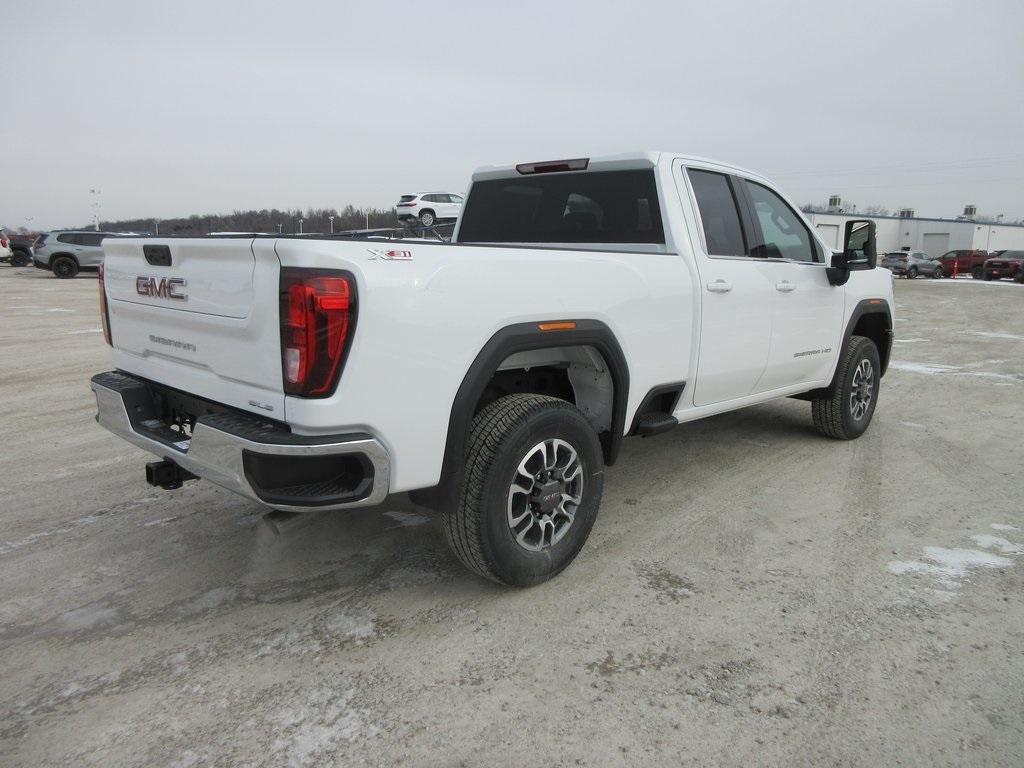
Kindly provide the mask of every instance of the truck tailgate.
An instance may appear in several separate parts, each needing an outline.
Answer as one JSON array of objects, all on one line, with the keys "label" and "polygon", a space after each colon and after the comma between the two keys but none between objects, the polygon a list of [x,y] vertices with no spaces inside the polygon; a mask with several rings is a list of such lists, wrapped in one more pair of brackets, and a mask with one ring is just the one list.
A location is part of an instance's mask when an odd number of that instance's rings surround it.
[{"label": "truck tailgate", "polygon": [[278,310],[279,264],[272,239],[231,238],[147,239],[108,239],[104,244],[104,271],[115,363],[119,369],[205,398],[281,420],[284,414]]}]

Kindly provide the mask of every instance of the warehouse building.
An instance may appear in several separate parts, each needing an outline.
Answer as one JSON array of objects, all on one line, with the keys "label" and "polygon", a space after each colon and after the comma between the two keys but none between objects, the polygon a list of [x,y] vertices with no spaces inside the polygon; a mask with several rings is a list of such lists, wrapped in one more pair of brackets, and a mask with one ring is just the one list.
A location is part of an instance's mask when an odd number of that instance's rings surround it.
[{"label": "warehouse building", "polygon": [[972,219],[975,213],[973,206],[966,206],[964,215],[956,219],[926,218],[915,217],[913,210],[902,210],[899,216],[868,215],[842,212],[804,213],[825,242],[838,250],[841,246],[845,222],[854,219],[868,219],[876,222],[877,248],[879,253],[903,250],[923,251],[935,258],[951,250],[1024,250],[1024,224],[981,223]]}]

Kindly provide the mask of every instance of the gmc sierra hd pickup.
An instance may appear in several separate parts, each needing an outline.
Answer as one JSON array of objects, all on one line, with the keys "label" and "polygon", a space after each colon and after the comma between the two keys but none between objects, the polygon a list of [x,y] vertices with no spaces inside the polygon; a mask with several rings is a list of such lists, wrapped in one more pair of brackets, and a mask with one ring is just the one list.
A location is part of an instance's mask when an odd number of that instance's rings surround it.
[{"label": "gmc sierra hd pickup", "polygon": [[412,491],[414,500],[440,509],[447,538],[459,560],[478,574],[509,585],[528,586],[549,579],[571,563],[589,535],[601,500],[605,466],[615,463],[624,436],[652,436],[681,423],[790,395],[811,401],[812,423],[826,436],[848,440],[862,435],[872,418],[891,348],[893,321],[892,275],[877,266],[872,222],[848,222],[842,252],[831,252],[792,204],[763,177],[733,166],[669,153],[648,153],[481,168],[474,174],[452,243],[269,236],[107,239],[100,283],[101,315],[115,370],[93,377],[99,424],[161,458],[146,467],[149,482],[169,489],[200,476],[278,511],[337,510],[379,504],[390,494]]}]

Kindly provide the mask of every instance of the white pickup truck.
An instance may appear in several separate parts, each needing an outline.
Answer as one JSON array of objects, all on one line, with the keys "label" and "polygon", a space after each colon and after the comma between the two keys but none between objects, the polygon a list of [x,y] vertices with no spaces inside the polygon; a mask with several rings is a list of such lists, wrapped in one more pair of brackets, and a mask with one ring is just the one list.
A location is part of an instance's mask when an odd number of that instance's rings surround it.
[{"label": "white pickup truck", "polygon": [[847,440],[863,434],[872,417],[891,348],[893,322],[892,275],[876,265],[873,223],[849,222],[842,252],[834,253],[765,177],[728,165],[659,151],[607,157],[487,167],[475,172],[452,243],[258,237],[107,239],[101,281],[101,312],[115,370],[92,378],[100,425],[162,458],[146,467],[150,483],[169,489],[200,476],[278,511],[338,510],[376,504],[402,491],[442,512],[443,526],[454,552],[470,570],[508,585],[531,586],[560,573],[583,547],[600,506],[604,467],[615,462],[624,436],[650,436],[687,421],[790,395],[810,400],[813,423],[826,436]]}]

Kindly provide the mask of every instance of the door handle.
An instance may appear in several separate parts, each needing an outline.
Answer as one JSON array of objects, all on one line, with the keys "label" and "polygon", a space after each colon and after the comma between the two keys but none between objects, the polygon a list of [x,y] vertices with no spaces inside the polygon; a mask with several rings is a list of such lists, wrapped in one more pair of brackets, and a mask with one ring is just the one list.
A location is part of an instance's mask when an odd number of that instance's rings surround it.
[{"label": "door handle", "polygon": [[722,279],[717,279],[707,283],[707,290],[714,293],[726,293],[732,290],[732,284]]},{"label": "door handle", "polygon": [[796,285],[787,280],[783,280],[776,283],[776,290],[787,293],[795,290]]}]

